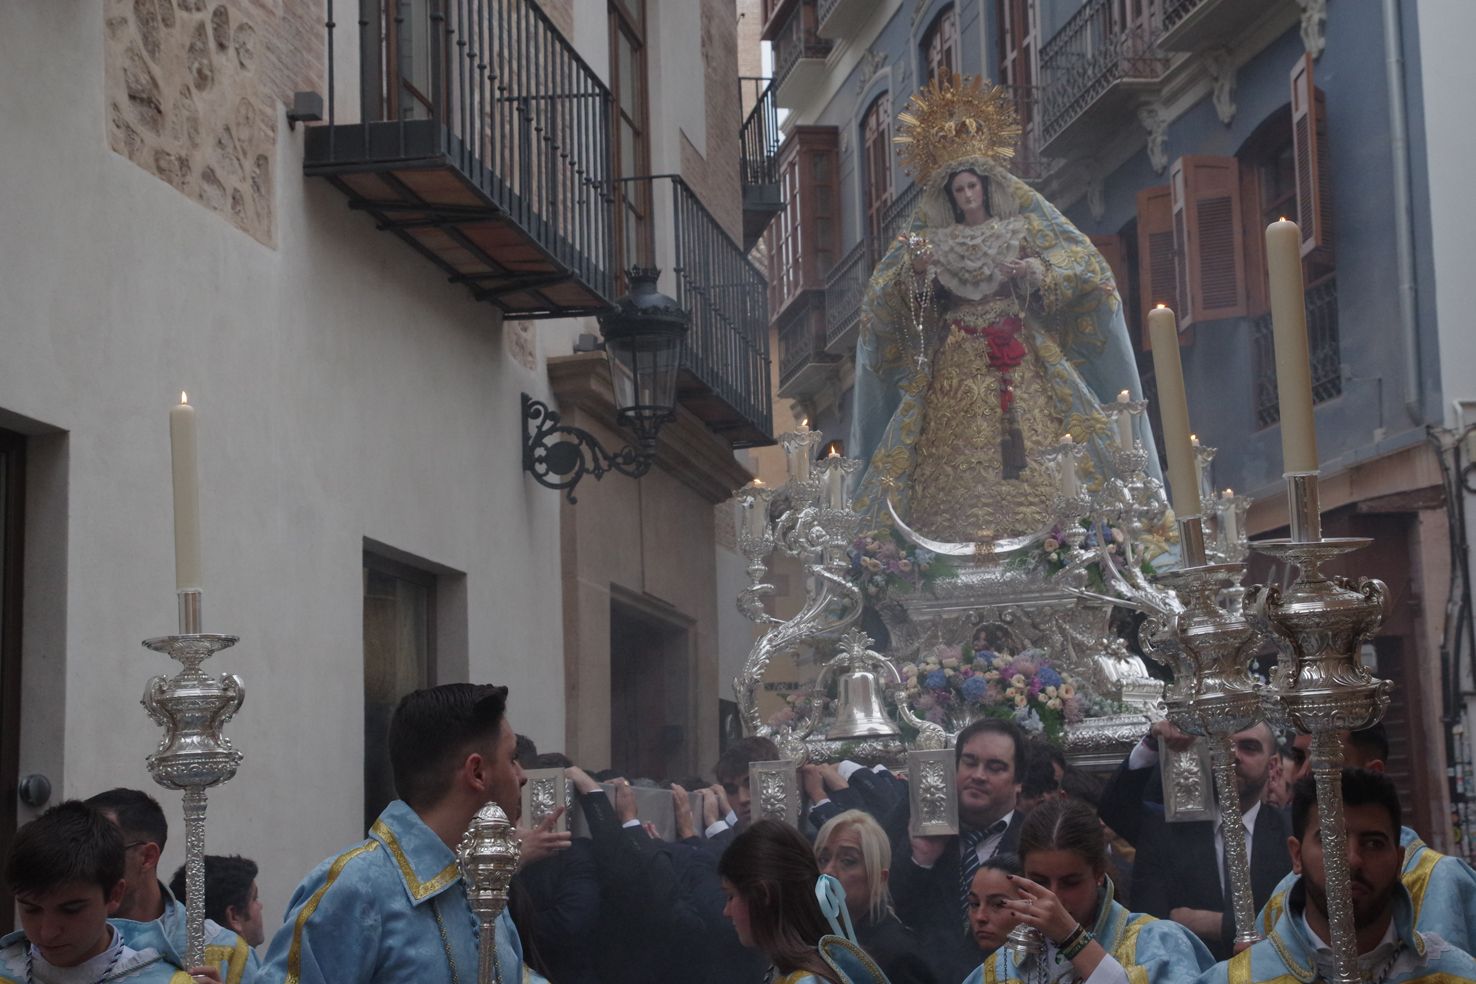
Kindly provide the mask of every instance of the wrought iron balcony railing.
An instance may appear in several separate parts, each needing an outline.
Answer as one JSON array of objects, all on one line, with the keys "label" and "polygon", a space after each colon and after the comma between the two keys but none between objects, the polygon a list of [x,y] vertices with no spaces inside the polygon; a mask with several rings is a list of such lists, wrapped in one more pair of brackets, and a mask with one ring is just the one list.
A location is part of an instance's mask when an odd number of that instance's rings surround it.
[{"label": "wrought iron balcony railing", "polygon": [[[621,179],[621,194],[640,197],[651,204],[657,235],[642,237],[638,255],[625,261],[649,265],[668,263],[675,278],[676,300],[690,312],[690,329],[683,349],[680,401],[738,448],[772,444],[772,395],[770,378],[767,285],[764,276],[677,174]],[[671,243],[669,255],[656,250],[656,239]],[[669,198],[660,201],[662,186],[669,187]],[[669,240],[664,228],[669,213]]]},{"label": "wrought iron balcony railing", "polygon": [[825,290],[825,346],[828,351],[838,354],[853,347],[866,288],[877,259],[873,242],[869,236],[857,242],[831,270],[827,278]]},{"label": "wrought iron balcony railing", "polygon": [[[1340,345],[1336,278],[1329,278],[1306,289],[1306,312],[1314,404],[1342,395],[1343,378]],[[1270,314],[1255,318],[1252,324],[1253,367],[1255,382],[1255,418],[1257,428],[1267,428],[1279,422],[1279,408],[1272,322]]]},{"label": "wrought iron balcony railing", "polygon": [[473,292],[518,317],[563,316],[605,309],[614,293],[610,91],[532,0],[418,0],[362,0],[358,5],[358,98],[340,106],[333,0],[327,0],[328,125],[308,128],[304,172],[327,177],[348,194],[352,208],[364,210]]},{"label": "wrought iron balcony railing", "polygon": [[1014,173],[1027,182],[1043,181],[1054,169],[1057,162],[1045,157],[1042,152],[1042,92],[1040,86],[1028,85],[1008,85],[1004,87],[1012,99],[1017,117],[1021,125],[1021,136],[1016,147],[1016,154],[1009,166]]},{"label": "wrought iron balcony railing", "polygon": [[1041,118],[1042,140],[1050,142],[1118,81],[1129,80],[1157,80],[1168,63],[1155,46],[1158,28],[1152,5],[1144,0],[1089,0],[1041,47],[1039,77],[1043,94]]},{"label": "wrought iron balcony railing", "polygon": [[817,35],[818,17],[814,0],[799,0],[773,40],[774,85],[776,89],[782,86],[801,59],[826,59],[833,47],[833,42]]},{"label": "wrought iron balcony railing", "polygon": [[909,185],[883,212],[879,234],[874,245],[873,267],[884,256],[898,236],[908,232],[914,211],[920,192],[920,186],[914,183]]},{"label": "wrought iron balcony railing", "polygon": [[741,161],[741,179],[744,186],[778,184],[777,157],[780,141],[777,113],[771,79],[760,77],[740,77],[740,96],[747,105],[749,90],[753,90],[752,106],[740,131]]}]

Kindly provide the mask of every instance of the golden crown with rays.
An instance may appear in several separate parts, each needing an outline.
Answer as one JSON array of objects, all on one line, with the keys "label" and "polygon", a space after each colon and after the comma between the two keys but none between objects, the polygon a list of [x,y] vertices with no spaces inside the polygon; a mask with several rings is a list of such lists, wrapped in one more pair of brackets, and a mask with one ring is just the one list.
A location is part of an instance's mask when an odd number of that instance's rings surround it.
[{"label": "golden crown with rays", "polygon": [[898,133],[894,138],[903,167],[919,184],[926,185],[941,168],[966,160],[988,160],[1001,167],[1013,156],[1021,130],[1010,93],[1003,87],[985,83],[981,77],[959,78],[943,72],[927,86],[912,96],[907,110],[898,115]]}]

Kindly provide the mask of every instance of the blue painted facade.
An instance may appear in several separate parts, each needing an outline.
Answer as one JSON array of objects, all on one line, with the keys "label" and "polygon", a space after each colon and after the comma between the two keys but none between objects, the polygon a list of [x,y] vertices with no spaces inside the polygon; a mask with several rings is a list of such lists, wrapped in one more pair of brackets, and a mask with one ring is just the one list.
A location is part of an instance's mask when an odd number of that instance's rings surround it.
[{"label": "blue painted facade", "polygon": [[[1316,408],[1319,448],[1326,475],[1423,441],[1425,423],[1439,423],[1442,413],[1429,241],[1429,198],[1426,178],[1415,4],[1400,4],[1403,34],[1422,383],[1417,393],[1405,392],[1393,239],[1393,167],[1383,25],[1380,3],[1336,1],[1329,5],[1325,49],[1316,63],[1316,84],[1325,94],[1331,166],[1343,392]],[[1214,484],[1264,496],[1277,493],[1281,471],[1280,427],[1256,428],[1251,320],[1232,319],[1197,325],[1182,352],[1194,426],[1204,442],[1220,449],[1213,467]],[[922,9],[904,2],[870,44],[884,62],[863,85],[859,65],[811,123],[841,128],[842,254],[858,241],[865,221],[860,129],[866,109],[879,94],[890,90],[894,114],[903,110],[924,69],[920,47],[923,34],[948,2],[933,0]],[[1221,123],[1208,94],[1168,124],[1167,149],[1169,161],[1186,154],[1237,156],[1253,132],[1274,113],[1285,112],[1290,100],[1289,72],[1305,51],[1295,25],[1239,66],[1235,96],[1237,112],[1229,126]],[[1116,235],[1135,221],[1137,192],[1168,183],[1168,173],[1155,174],[1144,149],[1103,177],[1105,214],[1093,221],[1082,195],[1069,187],[1052,194],[1084,232]],[[998,76],[994,0],[958,0],[961,70]],[[1038,0],[1039,40],[1047,40],[1082,4],[1077,0]],[[817,408],[814,423],[836,437],[849,433],[849,392],[832,407]],[[909,183],[894,160],[894,195],[902,195]]]}]

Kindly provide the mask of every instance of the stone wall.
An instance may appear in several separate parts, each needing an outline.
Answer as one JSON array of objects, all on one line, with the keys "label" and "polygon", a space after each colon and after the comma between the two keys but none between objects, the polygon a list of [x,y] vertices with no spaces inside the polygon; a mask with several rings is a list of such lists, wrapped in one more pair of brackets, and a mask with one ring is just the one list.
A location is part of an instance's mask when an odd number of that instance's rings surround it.
[{"label": "stone wall", "polygon": [[319,4],[305,0],[105,0],[105,94],[110,148],[220,215],[262,243],[275,246],[275,148],[280,108],[297,89],[323,91],[324,28]]}]

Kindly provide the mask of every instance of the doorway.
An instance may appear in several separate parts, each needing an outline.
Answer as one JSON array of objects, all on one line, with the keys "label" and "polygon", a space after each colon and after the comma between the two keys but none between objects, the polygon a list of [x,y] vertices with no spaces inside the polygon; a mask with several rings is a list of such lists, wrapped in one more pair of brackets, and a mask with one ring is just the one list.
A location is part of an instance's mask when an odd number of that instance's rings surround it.
[{"label": "doorway", "polygon": [[628,596],[612,597],[610,631],[611,708],[611,766],[630,779],[679,780],[700,771],[696,768],[693,732],[696,717],[692,694],[691,620],[653,599]]},{"label": "doorway", "polygon": [[[25,438],[20,434],[0,429],[0,790],[8,797],[0,811],[0,844],[10,844],[15,832],[17,816],[14,790],[18,787],[20,728],[22,569]],[[0,935],[13,929],[14,904],[10,895],[0,889]]]}]

